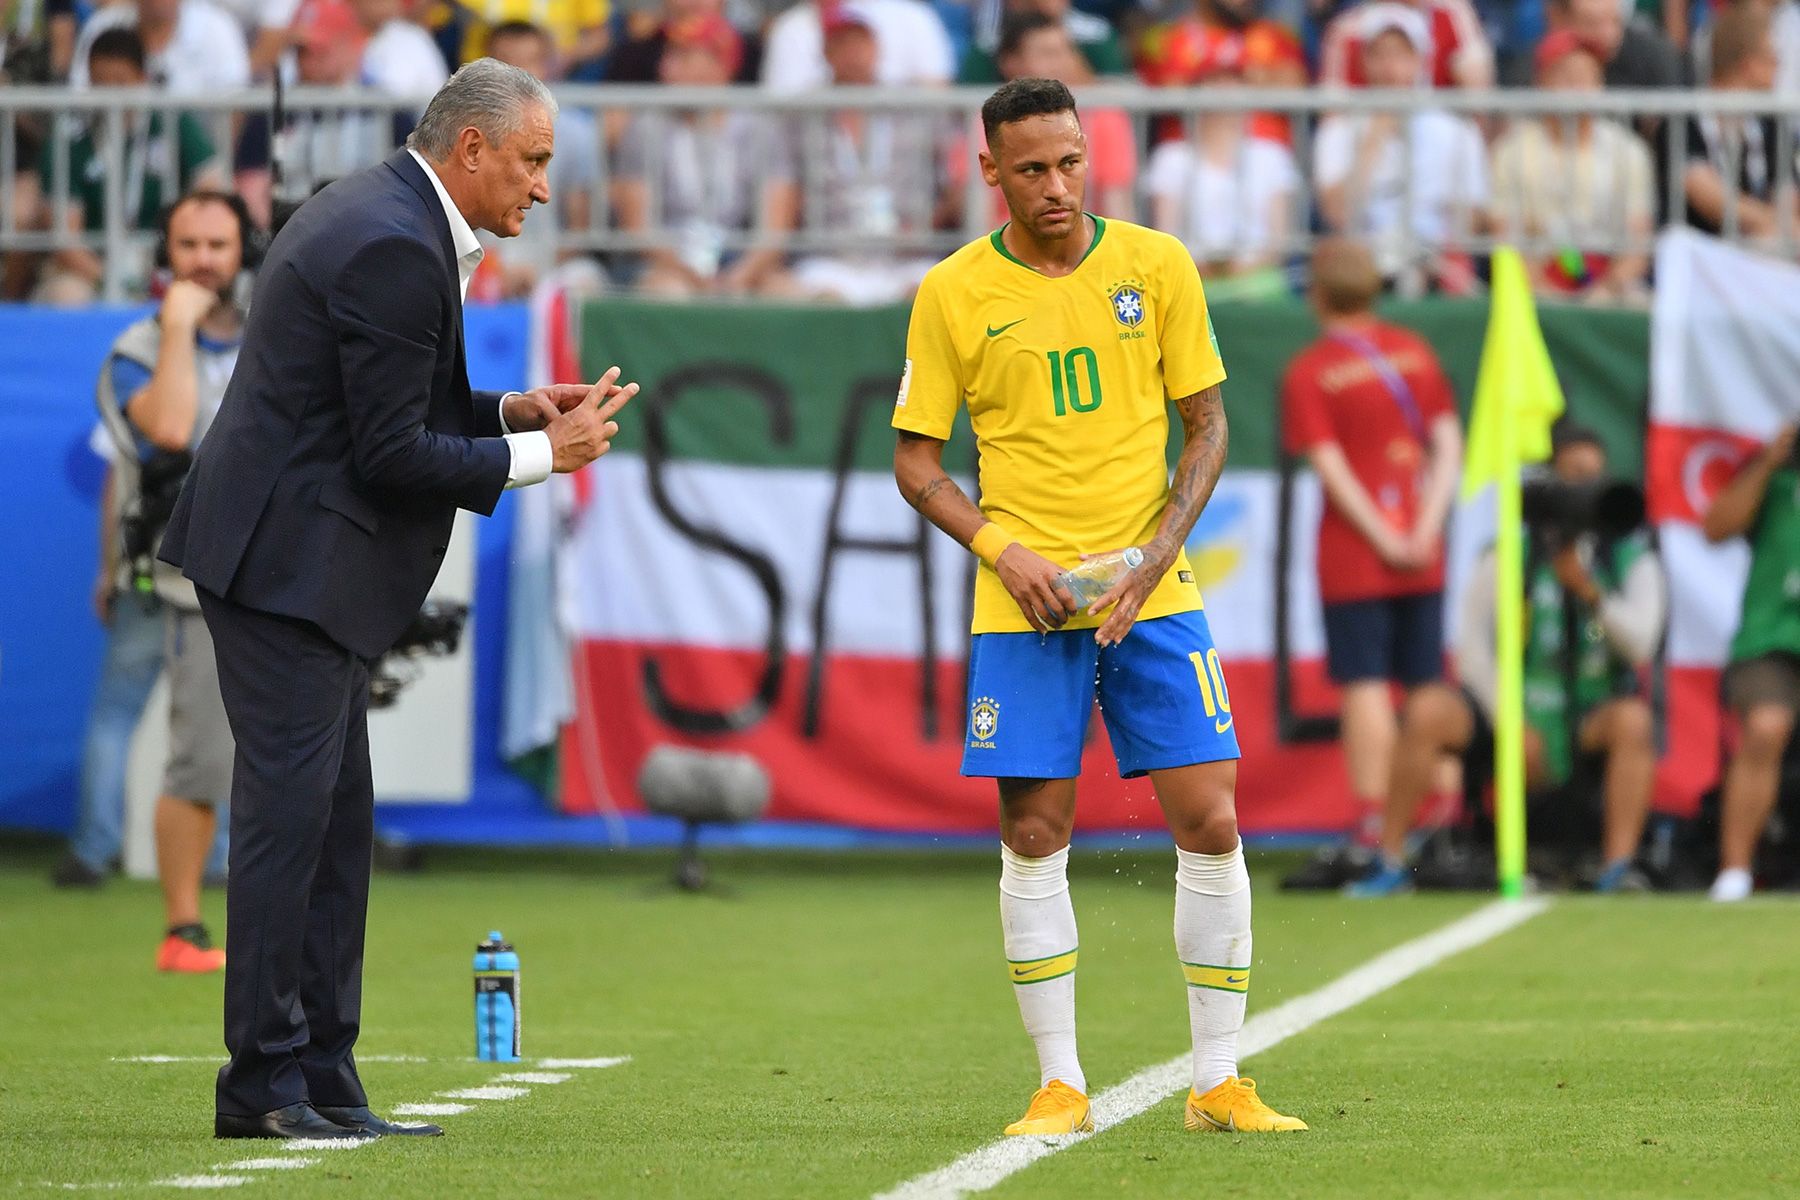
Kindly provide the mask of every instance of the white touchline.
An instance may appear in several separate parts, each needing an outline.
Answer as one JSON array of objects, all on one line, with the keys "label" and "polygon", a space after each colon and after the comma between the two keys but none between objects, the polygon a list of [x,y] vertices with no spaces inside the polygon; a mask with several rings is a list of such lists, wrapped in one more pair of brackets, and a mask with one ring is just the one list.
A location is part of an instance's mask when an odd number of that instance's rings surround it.
[{"label": "white touchline", "polygon": [[470,1105],[451,1103],[417,1103],[396,1105],[392,1110],[394,1115],[406,1117],[441,1116],[452,1116],[470,1111]]},{"label": "white touchline", "polygon": [[[1239,1058],[1248,1058],[1349,1009],[1456,954],[1489,941],[1545,910],[1550,901],[1543,898],[1496,901],[1431,933],[1384,952],[1323,987],[1249,1017],[1239,1038]],[[990,1189],[1030,1165],[1142,1113],[1191,1084],[1191,1054],[1184,1054],[1142,1071],[1092,1098],[1093,1132],[1051,1138],[1009,1137],[990,1143],[937,1170],[921,1175],[877,1196],[875,1200],[944,1200]]]},{"label": "white touchline", "polygon": [[185,1189],[218,1189],[240,1187],[252,1181],[247,1176],[217,1175],[200,1175],[198,1176],[183,1176],[155,1181],[149,1186],[158,1187],[169,1187]]},{"label": "white touchline", "polygon": [[631,1061],[630,1056],[586,1058],[548,1058],[537,1060],[537,1066],[547,1069],[603,1069],[625,1064]]},{"label": "white touchline", "polygon": [[300,1169],[318,1164],[319,1159],[296,1155],[288,1157],[252,1158],[230,1163],[214,1164],[214,1172]]},{"label": "white touchline", "polygon": [[503,1086],[479,1086],[437,1093],[441,1098],[452,1100],[509,1100],[521,1098],[529,1094],[530,1088]]},{"label": "white touchline", "polygon": [[289,1153],[300,1153],[314,1151],[340,1151],[357,1149],[374,1143],[380,1138],[370,1137],[331,1138],[301,1138],[282,1141],[278,1148]]},{"label": "white touchline", "polygon": [[522,1083],[552,1085],[564,1083],[573,1076],[565,1072],[541,1072],[526,1071],[502,1074],[495,1078],[495,1083]]}]

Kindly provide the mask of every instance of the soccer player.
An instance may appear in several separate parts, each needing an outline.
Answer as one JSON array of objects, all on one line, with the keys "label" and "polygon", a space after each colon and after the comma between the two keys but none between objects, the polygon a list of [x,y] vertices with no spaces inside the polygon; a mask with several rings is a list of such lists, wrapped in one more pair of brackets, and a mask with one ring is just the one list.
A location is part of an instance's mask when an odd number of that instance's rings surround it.
[{"label": "soccer player", "polygon": [[[910,504],[979,557],[970,670],[971,707],[962,773],[998,780],[1002,834],[1001,915],[1009,976],[1040,1062],[1040,1087],[1008,1134],[1065,1134],[1092,1128],[1086,1081],[1077,1055],[1074,990],[1078,935],[1065,873],[1084,735],[1097,693],[1122,774],[1151,776],[1177,846],[1175,942],[1188,990],[1194,1077],[1184,1119],[1190,1130],[1305,1130],[1304,1122],[1273,1112],[1237,1072],[1236,1053],[1251,971],[1251,894],[1233,807],[1238,750],[1227,688],[1183,545],[1222,471],[1228,440],[1220,387],[1224,377],[1195,263],[1175,237],[1083,212],[1087,151],[1072,95],[1060,82],[1028,78],[1008,82],[983,104],[985,180],[1003,193],[1012,220],[933,267],[916,295],[896,411],[896,480]],[[1144,562],[1083,611],[1056,578],[1086,555],[1140,546]],[[980,455],[980,507],[945,474],[940,460],[959,405],[967,407]],[[1171,485],[1165,459],[1171,399],[1184,423],[1183,447]]]}]

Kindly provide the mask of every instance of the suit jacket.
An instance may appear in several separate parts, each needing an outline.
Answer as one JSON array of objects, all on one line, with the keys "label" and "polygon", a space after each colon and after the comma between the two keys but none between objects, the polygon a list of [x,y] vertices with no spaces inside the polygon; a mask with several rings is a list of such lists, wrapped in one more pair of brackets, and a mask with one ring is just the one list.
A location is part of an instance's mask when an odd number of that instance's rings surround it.
[{"label": "suit jacket", "polygon": [[449,225],[437,194],[416,160],[402,150],[381,164],[342,179],[307,201],[276,238],[259,273],[240,356],[217,418],[201,445],[164,537],[160,554],[200,587],[252,609],[309,620],[345,648],[371,659],[387,650],[419,610],[443,560],[457,507],[491,515],[510,474],[510,450],[500,436],[498,393],[471,393],[465,370],[461,296]]}]

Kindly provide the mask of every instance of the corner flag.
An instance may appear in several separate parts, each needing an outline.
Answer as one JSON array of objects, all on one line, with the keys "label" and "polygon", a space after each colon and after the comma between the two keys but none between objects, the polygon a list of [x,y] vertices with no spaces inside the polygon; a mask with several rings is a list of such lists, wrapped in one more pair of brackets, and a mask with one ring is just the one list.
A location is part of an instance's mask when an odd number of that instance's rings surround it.
[{"label": "corner flag", "polygon": [[1481,357],[1465,458],[1462,495],[1466,501],[1491,482],[1497,490],[1496,583],[1496,641],[1497,659],[1495,815],[1497,876],[1503,896],[1522,895],[1525,857],[1523,728],[1523,541],[1520,474],[1524,463],[1547,460],[1551,451],[1550,428],[1566,406],[1538,320],[1523,260],[1514,248],[1502,246],[1492,258],[1490,314]]}]

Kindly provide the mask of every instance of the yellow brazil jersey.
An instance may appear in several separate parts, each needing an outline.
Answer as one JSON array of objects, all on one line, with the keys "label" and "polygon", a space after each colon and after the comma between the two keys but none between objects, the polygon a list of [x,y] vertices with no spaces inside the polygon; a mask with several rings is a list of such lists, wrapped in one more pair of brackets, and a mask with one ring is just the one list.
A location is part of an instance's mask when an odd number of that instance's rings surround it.
[{"label": "yellow brazil jersey", "polygon": [[[1168,234],[1094,216],[1094,241],[1073,273],[1053,279],[1025,265],[1005,250],[1000,231],[964,247],[926,274],[911,311],[905,372],[892,422],[895,428],[947,440],[959,405],[967,407],[979,454],[980,507],[987,517],[1028,548],[1067,568],[1082,556],[1146,543],[1157,530],[1168,492],[1169,401],[1201,391],[1225,379],[1197,270],[1185,246]],[[1028,631],[1032,628],[993,571],[984,565],[977,577],[973,627],[975,633]],[[1184,551],[1139,612],[1146,619],[1200,609],[1202,600]],[[1082,613],[1064,628],[1093,628],[1105,618]]]},{"label": "yellow brazil jersey", "polygon": [[522,21],[536,25],[549,33],[559,53],[566,55],[574,51],[581,32],[585,29],[605,24],[610,16],[611,0],[462,0],[461,7],[473,17],[465,34],[461,61],[468,63],[485,54],[487,35],[493,27],[507,22]]}]

